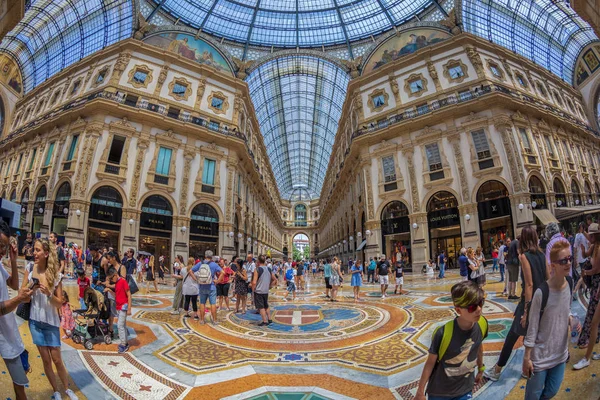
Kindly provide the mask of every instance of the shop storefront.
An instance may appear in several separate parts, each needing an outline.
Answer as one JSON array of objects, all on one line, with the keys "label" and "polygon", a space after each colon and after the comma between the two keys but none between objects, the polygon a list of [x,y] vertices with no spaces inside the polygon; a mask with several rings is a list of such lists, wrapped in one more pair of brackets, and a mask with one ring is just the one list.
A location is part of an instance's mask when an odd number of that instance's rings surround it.
[{"label": "shop storefront", "polygon": [[118,249],[120,248],[120,233],[121,227],[123,202],[120,193],[114,188],[108,186],[104,186],[97,189],[92,196],[91,201],[88,222],[88,229],[87,244],[101,247],[112,247]]},{"label": "shop storefront", "polygon": [[203,258],[206,250],[211,250],[214,255],[219,255],[219,219],[218,214],[214,208],[207,204],[198,204],[192,211],[190,225],[190,242],[189,246],[190,252],[190,256],[196,258]]},{"label": "shop storefront", "polygon": [[145,199],[142,205],[142,212],[140,217],[139,250],[147,252],[155,256],[155,267],[158,267],[158,260],[161,255],[165,257],[165,266],[170,266],[171,244],[171,240],[173,224],[173,216],[171,204],[164,197],[157,195],[152,195]]},{"label": "shop storefront", "polygon": [[585,181],[584,186],[584,196],[583,198],[584,204],[588,206],[593,204],[594,203],[592,191],[590,183],[587,181]]},{"label": "shop storefront", "polygon": [[53,207],[52,214],[51,231],[56,233],[58,236],[58,241],[65,243],[64,237],[67,226],[69,209],[71,194],[71,187],[68,182],[64,182],[59,188],[57,192]]},{"label": "shop storefront", "polygon": [[409,212],[405,204],[399,201],[393,201],[386,205],[382,212],[381,219],[382,250],[388,260],[390,260],[394,263],[402,258],[409,263],[412,259],[411,254],[411,242]]},{"label": "shop storefront", "polygon": [[478,210],[480,231],[481,244],[484,254],[487,258],[491,257],[491,252],[493,248],[500,240],[504,240],[508,237],[514,238],[511,207],[508,190],[501,182],[493,180],[484,183],[479,189],[477,193]]},{"label": "shop storefront", "polygon": [[42,186],[38,191],[35,199],[34,208],[32,215],[32,219],[31,230],[36,237],[41,237],[41,231],[43,223],[46,199],[47,195],[47,190],[45,186]]},{"label": "shop storefront", "polygon": [[561,181],[557,178],[555,178],[553,184],[553,189],[555,194],[556,206],[559,207],[567,207],[566,192],[564,186]]},{"label": "shop storefront", "polygon": [[429,235],[430,241],[430,256],[433,260],[444,250],[448,260],[450,269],[457,265],[456,260],[459,255],[459,251],[462,246],[460,219],[457,200],[454,195],[449,192],[441,191],[433,195],[429,201],[427,206]]}]

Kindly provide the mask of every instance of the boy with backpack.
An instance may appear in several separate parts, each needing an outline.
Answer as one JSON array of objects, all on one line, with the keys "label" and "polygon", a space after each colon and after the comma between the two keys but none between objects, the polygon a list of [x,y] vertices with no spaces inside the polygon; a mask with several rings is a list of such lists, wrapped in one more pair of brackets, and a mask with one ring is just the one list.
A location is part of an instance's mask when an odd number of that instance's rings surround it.
[{"label": "boy with backpack", "polygon": [[210,308],[213,325],[217,325],[217,314],[216,310],[217,294],[216,284],[217,274],[221,274],[222,270],[218,264],[213,261],[213,252],[210,250],[205,250],[205,260],[198,263],[192,268],[192,272],[194,273],[199,286],[200,304],[200,319],[201,324],[205,324],[205,305],[208,299],[210,304]]},{"label": "boy with backpack", "polygon": [[[466,400],[471,398],[474,385],[480,382],[484,371],[482,342],[487,337],[488,327],[488,321],[481,315],[484,302],[484,291],[473,281],[463,281],[451,287],[451,294],[457,316],[454,320],[448,322],[434,331],[428,357],[424,367],[414,400],[426,400],[425,391],[429,400]],[[475,376],[475,368],[479,372]]]},{"label": "boy with backpack", "polygon": [[296,297],[296,290],[295,279],[297,272],[295,268],[290,266],[285,273],[285,279],[287,286],[287,292],[285,297],[283,298],[287,301],[289,295],[291,292],[293,297],[292,300],[295,301]]},{"label": "boy with backpack", "polygon": [[522,369],[523,375],[528,378],[525,394],[525,399],[550,399],[556,395],[564,377],[566,363],[569,357],[568,347],[570,318],[571,295],[573,287],[573,282],[569,275],[572,263],[571,249],[568,241],[561,237],[550,241],[547,246],[547,252],[550,256],[550,266],[553,272],[549,280],[541,284],[533,295],[530,308],[527,334],[524,339],[525,352]]}]

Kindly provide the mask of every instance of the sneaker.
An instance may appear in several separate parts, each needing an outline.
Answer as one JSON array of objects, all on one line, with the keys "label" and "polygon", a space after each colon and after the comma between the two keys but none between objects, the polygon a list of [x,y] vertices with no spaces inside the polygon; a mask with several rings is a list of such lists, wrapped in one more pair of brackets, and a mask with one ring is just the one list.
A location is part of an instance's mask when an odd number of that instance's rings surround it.
[{"label": "sneaker", "polygon": [[182,317],[185,318],[189,318],[192,317],[188,314],[186,314]]},{"label": "sneaker", "polygon": [[128,344],[124,346],[120,345],[119,346],[118,352],[120,353],[124,353],[128,351],[129,350],[129,346]]},{"label": "sneaker", "polygon": [[194,320],[198,321],[199,319],[200,318],[196,315],[195,317],[194,315]]},{"label": "sneaker", "polygon": [[269,324],[261,321],[258,325],[259,326],[263,327],[261,326],[266,326]]},{"label": "sneaker", "polygon": [[175,311],[175,310],[171,312],[171,315],[179,315],[179,311]]},{"label": "sneaker", "polygon": [[573,365],[573,369],[576,370],[580,370],[590,365],[590,361],[584,357],[580,361]]},{"label": "sneaker", "polygon": [[70,400],[78,400],[78,396],[70,389],[67,389],[65,392],[67,396],[68,396]]},{"label": "sneaker", "polygon": [[594,360],[600,360],[600,353],[597,353],[593,355],[592,358]]},{"label": "sneaker", "polygon": [[54,392],[53,397],[54,400],[62,400],[62,398],[61,394],[57,391],[58,392]]},{"label": "sneaker", "polygon": [[218,321],[214,321],[213,319],[212,324],[214,326],[218,326],[219,325]]},{"label": "sneaker", "polygon": [[493,367],[484,371],[484,376],[490,380],[494,382],[498,381],[500,377],[501,373],[502,372],[496,372],[496,370],[495,366]]},{"label": "sneaker", "polygon": [[270,319],[269,318],[268,323],[269,325],[273,323],[274,322]]}]

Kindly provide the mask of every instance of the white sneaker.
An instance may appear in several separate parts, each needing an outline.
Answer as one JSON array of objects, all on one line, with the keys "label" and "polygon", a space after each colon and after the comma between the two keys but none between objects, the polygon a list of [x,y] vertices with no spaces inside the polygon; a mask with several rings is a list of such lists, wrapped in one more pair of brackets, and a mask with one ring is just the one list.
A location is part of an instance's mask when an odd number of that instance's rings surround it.
[{"label": "white sneaker", "polygon": [[590,365],[590,361],[584,357],[580,361],[573,365],[573,369],[576,370],[580,370]]},{"label": "white sneaker", "polygon": [[594,360],[600,360],[600,353],[597,353],[593,355],[592,358]]},{"label": "white sneaker", "polygon": [[78,397],[71,389],[67,389],[65,393],[66,393],[70,400],[78,400]]},{"label": "white sneaker", "polygon": [[62,400],[61,394],[57,391],[58,392],[54,392],[53,399],[56,400]]},{"label": "white sneaker", "polygon": [[493,367],[484,371],[484,376],[490,380],[494,382],[498,381],[500,377],[501,373],[502,372],[496,372],[496,370],[495,366]]}]

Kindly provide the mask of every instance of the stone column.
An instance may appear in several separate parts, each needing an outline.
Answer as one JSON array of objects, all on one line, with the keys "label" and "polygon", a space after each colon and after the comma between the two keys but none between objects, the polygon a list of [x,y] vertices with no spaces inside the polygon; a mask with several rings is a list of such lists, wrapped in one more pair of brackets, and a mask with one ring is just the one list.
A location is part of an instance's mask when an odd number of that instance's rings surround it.
[{"label": "stone column", "polygon": [[233,226],[229,224],[220,224],[219,230],[219,234],[220,254],[219,255],[230,260],[237,254],[237,250],[234,245],[234,239],[233,234],[230,238],[229,232],[233,233]]},{"label": "stone column", "polygon": [[172,239],[173,245],[172,251],[171,262],[174,262],[176,255],[182,255],[185,262],[189,256],[189,246],[188,246],[190,239],[189,240],[190,230],[190,219],[186,217],[180,217],[175,219],[173,223]]},{"label": "stone column", "polygon": [[[529,193],[522,193],[510,196],[512,212],[513,216],[513,222],[515,229],[515,236],[519,228],[533,224],[534,220],[533,216],[533,212],[531,208],[531,199]],[[518,206],[523,203],[523,209],[521,210]]]},{"label": "stone column", "polygon": [[[422,265],[426,264],[429,258],[429,230],[427,220],[427,213],[422,212],[409,215],[411,234],[411,258],[410,262],[412,266],[412,271],[417,272],[421,270]],[[417,229],[413,228],[413,223],[417,223]]]},{"label": "stone column", "polygon": [[[73,242],[83,247],[85,238],[87,216],[89,211],[89,205],[87,205],[85,201],[77,200],[71,200],[69,204],[69,211],[66,231],[65,232],[65,239],[66,243]],[[79,215],[76,214],[79,209]]]},{"label": "stone column", "polygon": [[134,209],[122,209],[121,232],[121,250],[130,248],[139,249],[139,221],[141,214],[141,212]]},{"label": "stone column", "polygon": [[[52,216],[54,204],[54,200],[47,199],[44,205],[44,211],[43,222],[40,231],[42,237],[48,237],[50,232],[52,228]],[[52,192],[48,189],[48,196]]]},{"label": "stone column", "polygon": [[[459,209],[459,214],[462,237],[462,247],[466,248],[471,247],[475,248],[481,245],[481,239],[479,225],[479,217],[476,203],[470,203],[458,207]],[[459,249],[455,249],[458,254]]]},{"label": "stone column", "polygon": [[382,254],[381,229],[381,225],[380,221],[369,221],[365,224],[367,231],[368,229],[371,233],[370,235],[366,235],[367,243],[365,247],[365,258],[376,258]]}]

